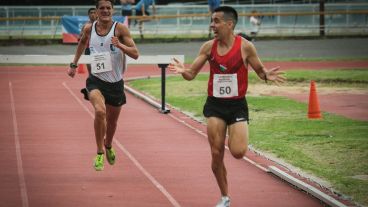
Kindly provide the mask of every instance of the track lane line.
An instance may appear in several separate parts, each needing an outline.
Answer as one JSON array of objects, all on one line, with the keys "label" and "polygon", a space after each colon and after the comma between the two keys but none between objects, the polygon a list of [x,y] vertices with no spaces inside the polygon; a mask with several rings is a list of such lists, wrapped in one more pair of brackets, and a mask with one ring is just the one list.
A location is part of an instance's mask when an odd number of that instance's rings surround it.
[{"label": "track lane line", "polygon": [[12,82],[9,82],[9,87],[10,97],[11,107],[13,122],[13,127],[15,143],[15,147],[17,163],[17,167],[19,182],[21,196],[22,202],[22,207],[28,207],[29,205],[27,190],[25,179],[23,166],[22,161],[20,143],[19,137],[17,120],[16,115],[15,104],[13,91]]},{"label": "track lane line", "polygon": [[[134,157],[118,140],[114,139],[114,142],[118,147],[133,163],[152,183],[170,202],[174,207],[180,207],[180,205],[175,199],[158,181],[140,164]],[[64,81],[62,84],[64,87],[82,107],[91,117],[94,120],[94,116],[92,112],[83,103]]]}]

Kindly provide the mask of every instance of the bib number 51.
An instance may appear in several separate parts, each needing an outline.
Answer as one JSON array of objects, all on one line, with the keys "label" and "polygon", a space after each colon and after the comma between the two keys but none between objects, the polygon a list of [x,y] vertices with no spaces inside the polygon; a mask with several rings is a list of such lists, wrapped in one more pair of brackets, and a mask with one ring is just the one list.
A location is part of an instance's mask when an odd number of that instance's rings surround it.
[{"label": "bib number 51", "polygon": [[96,65],[96,69],[99,70],[104,70],[105,69],[105,65],[102,61],[102,63],[97,63]]},{"label": "bib number 51", "polygon": [[108,52],[100,52],[102,53],[98,53],[91,55],[92,59],[92,65],[91,63],[92,69],[92,74],[95,74],[110,71],[112,70],[111,57],[110,53]]}]

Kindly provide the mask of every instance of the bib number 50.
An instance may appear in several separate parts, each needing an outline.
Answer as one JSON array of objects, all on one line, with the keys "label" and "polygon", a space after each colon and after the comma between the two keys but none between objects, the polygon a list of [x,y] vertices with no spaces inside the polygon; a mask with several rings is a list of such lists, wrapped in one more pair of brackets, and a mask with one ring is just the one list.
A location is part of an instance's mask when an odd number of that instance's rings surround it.
[{"label": "bib number 50", "polygon": [[213,81],[213,97],[226,98],[238,96],[238,89],[237,78],[237,74],[214,74]]},{"label": "bib number 50", "polygon": [[222,86],[224,87],[220,87],[219,90],[220,95],[227,95],[231,94],[231,87],[229,86]]}]

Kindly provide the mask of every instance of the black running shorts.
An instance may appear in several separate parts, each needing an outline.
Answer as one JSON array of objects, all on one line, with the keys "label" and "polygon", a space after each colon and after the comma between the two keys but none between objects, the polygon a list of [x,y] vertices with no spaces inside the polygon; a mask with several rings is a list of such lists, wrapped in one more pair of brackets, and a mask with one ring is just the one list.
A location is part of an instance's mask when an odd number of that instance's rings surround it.
[{"label": "black running shorts", "polygon": [[221,119],[225,121],[227,125],[230,125],[236,123],[236,122],[249,121],[249,116],[247,102],[245,98],[237,99],[225,99],[213,97],[208,96],[207,99],[203,109],[203,113],[206,118],[212,117],[216,117]]},{"label": "black running shorts", "polygon": [[86,83],[86,88],[81,90],[81,91],[84,95],[85,99],[89,100],[88,95],[89,92],[95,89],[97,89],[101,92],[105,99],[105,104],[118,107],[124,105],[126,102],[126,97],[124,91],[124,84],[123,80],[113,83],[111,83],[103,81],[92,75],[91,75],[87,78]]}]

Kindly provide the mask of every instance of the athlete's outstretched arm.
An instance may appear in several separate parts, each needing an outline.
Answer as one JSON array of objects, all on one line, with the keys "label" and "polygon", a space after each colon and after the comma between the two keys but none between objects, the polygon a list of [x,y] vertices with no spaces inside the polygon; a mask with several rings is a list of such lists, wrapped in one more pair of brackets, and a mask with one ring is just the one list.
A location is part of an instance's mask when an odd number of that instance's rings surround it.
[{"label": "athlete's outstretched arm", "polygon": [[123,52],[130,57],[134,59],[138,59],[139,55],[139,52],[136,46],[134,41],[131,36],[128,28],[124,25],[119,23],[118,25],[117,23],[117,32],[115,35],[117,36],[112,37],[112,44],[117,47]]},{"label": "athlete's outstretched arm", "polygon": [[200,49],[199,54],[193,62],[191,66],[189,68],[185,68],[184,64],[176,59],[174,58],[172,62],[169,64],[168,69],[173,72],[182,74],[183,78],[187,80],[193,80],[202,68],[208,59],[211,49],[213,41],[209,41],[205,43],[204,43]]}]

